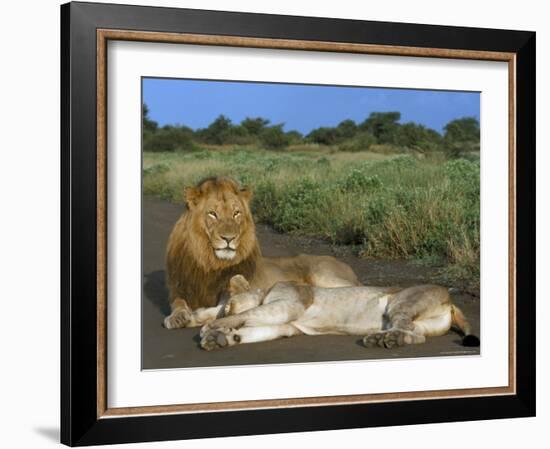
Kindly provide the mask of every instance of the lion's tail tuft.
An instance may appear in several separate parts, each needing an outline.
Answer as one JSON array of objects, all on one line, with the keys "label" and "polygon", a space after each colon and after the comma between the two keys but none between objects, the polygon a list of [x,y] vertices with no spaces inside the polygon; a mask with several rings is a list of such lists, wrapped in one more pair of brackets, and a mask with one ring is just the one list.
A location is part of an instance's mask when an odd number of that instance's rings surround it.
[{"label": "lion's tail tuft", "polygon": [[480,345],[480,339],[476,336],[471,334],[469,335],[465,335],[463,338],[462,342],[463,346],[468,347],[479,347]]},{"label": "lion's tail tuft", "polygon": [[471,333],[471,327],[469,323],[461,310],[457,306],[453,304],[452,307],[452,323],[460,329],[463,333],[463,338],[462,342],[463,346],[470,347],[476,347],[480,346],[480,338]]}]

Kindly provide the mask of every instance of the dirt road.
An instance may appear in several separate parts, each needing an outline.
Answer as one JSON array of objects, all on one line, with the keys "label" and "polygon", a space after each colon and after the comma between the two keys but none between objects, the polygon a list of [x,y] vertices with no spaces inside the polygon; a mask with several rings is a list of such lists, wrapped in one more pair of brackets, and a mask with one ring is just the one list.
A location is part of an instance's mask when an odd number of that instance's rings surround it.
[{"label": "dirt road", "polygon": [[[182,212],[183,206],[145,197],[143,201],[143,277],[142,320],[142,369],[153,369],[281,363],[417,357],[474,355],[479,354],[479,348],[465,348],[460,345],[460,337],[454,333],[430,339],[424,345],[412,345],[392,350],[377,348],[368,349],[362,346],[360,336],[301,336],[261,343],[238,346],[223,350],[207,352],[199,347],[198,328],[167,330],[162,325],[164,316],[169,313],[168,294],[164,280],[164,257],[167,240],[172,227]],[[263,254],[267,256],[286,256],[302,253],[334,255],[350,265],[363,283],[370,285],[395,285],[406,286],[433,281],[437,270],[406,261],[375,261],[358,258],[350,248],[336,247],[320,241],[278,234],[266,226],[258,225],[257,232]],[[475,332],[479,334],[479,298],[474,294],[453,294],[454,301],[462,308],[469,319]]]}]

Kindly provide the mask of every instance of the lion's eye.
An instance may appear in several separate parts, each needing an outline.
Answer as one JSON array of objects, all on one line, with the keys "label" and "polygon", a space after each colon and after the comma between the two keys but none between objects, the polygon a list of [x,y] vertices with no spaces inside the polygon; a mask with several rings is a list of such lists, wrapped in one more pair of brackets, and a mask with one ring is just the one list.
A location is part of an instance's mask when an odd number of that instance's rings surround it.
[{"label": "lion's eye", "polygon": [[215,211],[210,211],[209,213],[208,211],[208,216],[215,220],[218,218],[218,217]]},{"label": "lion's eye", "polygon": [[241,214],[241,212],[237,210],[238,211],[235,211],[233,215],[235,219],[236,218],[239,217]]}]

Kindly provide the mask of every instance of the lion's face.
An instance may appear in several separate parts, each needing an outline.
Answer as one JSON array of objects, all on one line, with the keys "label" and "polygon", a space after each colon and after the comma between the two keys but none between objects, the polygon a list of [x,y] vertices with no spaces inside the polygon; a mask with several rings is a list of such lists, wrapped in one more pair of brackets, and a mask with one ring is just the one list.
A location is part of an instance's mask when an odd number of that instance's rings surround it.
[{"label": "lion's face", "polygon": [[227,179],[212,181],[206,181],[198,187],[187,188],[185,195],[192,218],[193,226],[198,235],[207,240],[207,245],[213,256],[219,261],[230,265],[239,262],[248,256],[256,242],[254,226],[249,207],[249,203],[251,195],[247,189],[241,189],[233,180]]},{"label": "lion's face", "polygon": [[209,238],[210,242],[215,254],[219,259],[230,260],[234,259],[241,239],[242,228],[247,228],[243,224],[243,212],[244,206],[238,195],[226,194],[224,198],[220,198],[216,195],[212,195],[205,201],[202,213],[204,220],[204,229]]}]

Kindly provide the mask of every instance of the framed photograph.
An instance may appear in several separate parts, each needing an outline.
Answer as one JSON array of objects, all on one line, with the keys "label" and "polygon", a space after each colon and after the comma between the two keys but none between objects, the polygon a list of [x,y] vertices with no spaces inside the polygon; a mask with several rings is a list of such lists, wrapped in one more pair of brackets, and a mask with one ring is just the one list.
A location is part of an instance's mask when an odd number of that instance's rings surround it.
[{"label": "framed photograph", "polygon": [[533,32],[85,3],[61,6],[62,158],[61,441],[71,446],[535,416],[535,36]]}]

